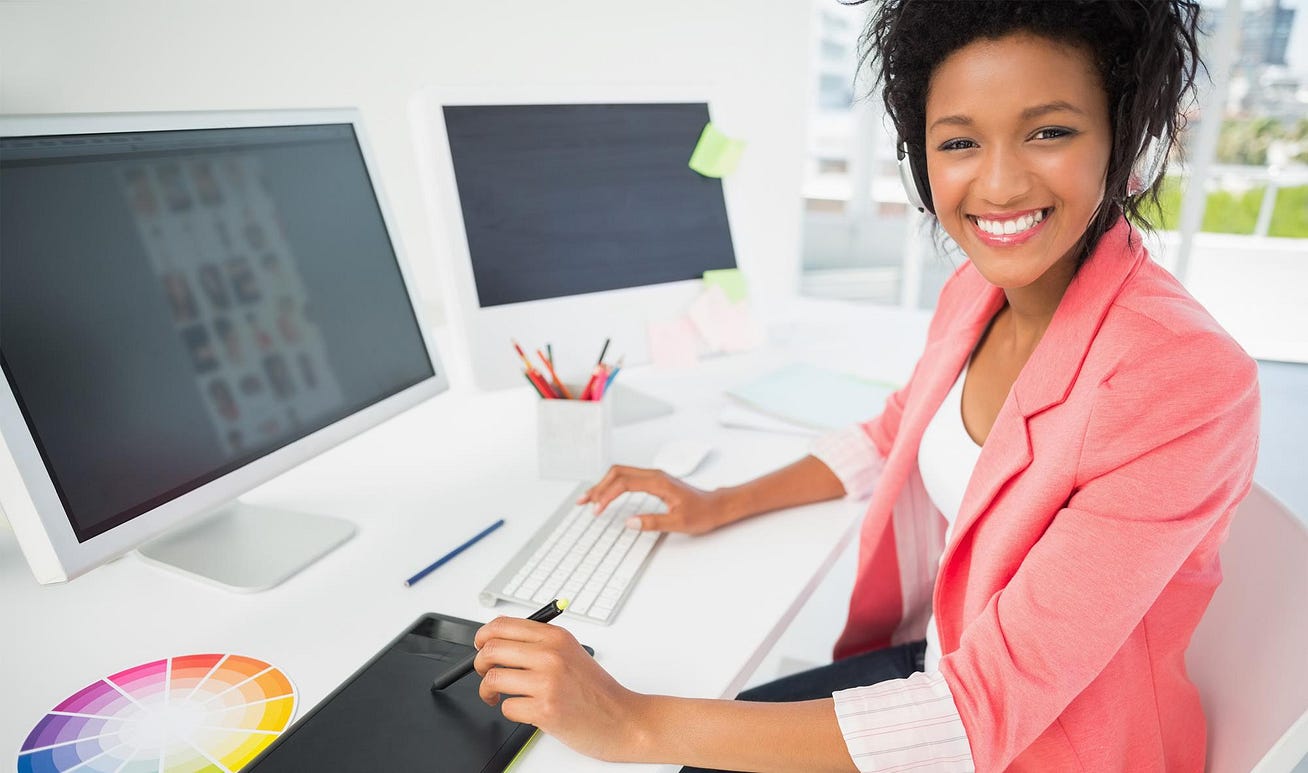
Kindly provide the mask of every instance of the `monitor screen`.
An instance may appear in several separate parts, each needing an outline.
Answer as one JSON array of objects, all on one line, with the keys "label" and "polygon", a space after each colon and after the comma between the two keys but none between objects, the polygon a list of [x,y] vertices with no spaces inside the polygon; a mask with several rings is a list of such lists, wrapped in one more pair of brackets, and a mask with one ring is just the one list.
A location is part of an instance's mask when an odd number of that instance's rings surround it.
[{"label": "monitor screen", "polygon": [[452,105],[442,108],[477,295],[480,308],[702,278],[704,271],[736,267],[721,180],[700,176],[687,163],[710,116],[706,103],[657,103],[645,104]]},{"label": "monitor screen", "polygon": [[0,364],[79,541],[83,541],[435,375],[352,125],[329,124],[5,138],[0,147]]}]

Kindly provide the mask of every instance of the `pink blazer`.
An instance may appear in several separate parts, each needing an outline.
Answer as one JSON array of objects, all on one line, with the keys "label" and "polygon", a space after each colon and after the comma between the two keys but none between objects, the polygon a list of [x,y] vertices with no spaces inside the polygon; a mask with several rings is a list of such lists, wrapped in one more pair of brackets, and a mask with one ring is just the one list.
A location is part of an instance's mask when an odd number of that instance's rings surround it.
[{"label": "pink blazer", "polygon": [[934,607],[943,659],[940,668],[961,717],[978,770],[1202,771],[1206,729],[1197,691],[1187,677],[1183,652],[1221,577],[1217,554],[1234,508],[1250,489],[1256,454],[1259,406],[1256,365],[1172,276],[1152,261],[1124,220],[1105,236],[1069,287],[1042,340],[1009,393],[979,457],[948,544],[943,544],[945,521],[929,500],[916,465],[919,441],[1004,296],[968,263],[943,288],[924,352],[908,384],[889,398],[882,414],[862,427],[885,459],[861,532],[859,569],[846,627],[836,646],[837,658],[920,637]]}]

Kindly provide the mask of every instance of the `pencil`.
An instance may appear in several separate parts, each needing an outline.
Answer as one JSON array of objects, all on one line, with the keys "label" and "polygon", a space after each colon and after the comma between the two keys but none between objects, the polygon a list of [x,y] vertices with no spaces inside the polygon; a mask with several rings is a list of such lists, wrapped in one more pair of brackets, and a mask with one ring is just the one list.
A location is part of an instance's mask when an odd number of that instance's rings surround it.
[{"label": "pencil", "polygon": [[461,545],[455,548],[405,581],[405,586],[411,586],[470,547],[506,523],[503,518],[495,522]]},{"label": "pencil", "polygon": [[525,373],[528,379],[536,388],[542,398],[549,399],[557,399],[559,396],[545,380],[538,371],[534,369]]},{"label": "pencil", "polygon": [[531,372],[534,368],[521,347],[516,340],[511,340],[512,344],[517,353],[522,360],[526,369]]},{"label": "pencil", "polygon": [[604,384],[603,391],[606,392],[611,385],[614,379],[623,366],[624,358],[620,358],[616,365],[609,374]]},{"label": "pencil", "polygon": [[536,353],[546,366],[553,380],[553,384],[565,399],[572,399],[572,396],[565,386],[559,378],[556,372],[551,359],[546,357],[538,348]]},{"label": "pencil", "polygon": [[598,359],[596,365],[599,366],[603,364],[603,360],[608,348],[610,344],[610,339],[606,338],[602,348]]},{"label": "pencil", "polygon": [[579,399],[584,400],[600,400],[599,387],[606,375],[607,367],[602,365],[597,365],[593,371]]},{"label": "pencil", "polygon": [[[461,679],[474,670],[474,663],[477,653],[474,652],[436,678],[433,682],[431,689],[433,693],[438,693],[447,687]],[[555,599],[525,619],[543,623],[548,623],[564,611],[569,605],[569,601],[565,599]]]}]

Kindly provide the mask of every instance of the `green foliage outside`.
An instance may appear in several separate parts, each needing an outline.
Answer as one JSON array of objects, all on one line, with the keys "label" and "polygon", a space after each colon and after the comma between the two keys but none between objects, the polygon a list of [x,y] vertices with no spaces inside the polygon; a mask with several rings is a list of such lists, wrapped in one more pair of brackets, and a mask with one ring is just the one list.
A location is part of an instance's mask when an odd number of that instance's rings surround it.
[{"label": "green foliage outside", "polygon": [[[1242,193],[1218,191],[1209,194],[1200,230],[1206,232],[1240,234],[1253,234],[1264,194],[1264,188],[1260,186]],[[1267,235],[1273,237],[1308,238],[1308,186],[1297,186],[1279,189]],[[1178,226],[1183,192],[1176,177],[1167,177],[1164,182],[1160,195],[1161,213],[1148,213],[1159,230],[1176,230]]]},{"label": "green foliage outside", "polygon": [[1260,117],[1254,118],[1224,120],[1220,131],[1216,155],[1218,163],[1254,166],[1266,166],[1268,162],[1268,148],[1276,139],[1299,144],[1299,149],[1293,160],[1308,164],[1308,118],[1301,119],[1291,124],[1284,124],[1273,118]]}]

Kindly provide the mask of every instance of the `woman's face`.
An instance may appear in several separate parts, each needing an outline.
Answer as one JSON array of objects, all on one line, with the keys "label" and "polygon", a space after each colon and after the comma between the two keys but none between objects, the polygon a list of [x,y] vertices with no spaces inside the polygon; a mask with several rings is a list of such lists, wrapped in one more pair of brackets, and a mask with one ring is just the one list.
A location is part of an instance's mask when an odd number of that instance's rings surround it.
[{"label": "woman's face", "polygon": [[1082,49],[1028,34],[1017,34],[994,40],[978,40],[945,58],[931,78],[926,105],[926,158],[933,201],[939,221],[990,283],[1008,289],[1028,286],[1055,267],[1069,279],[1076,257],[1072,251],[1102,199],[1112,140],[1106,93],[1089,57]]}]

